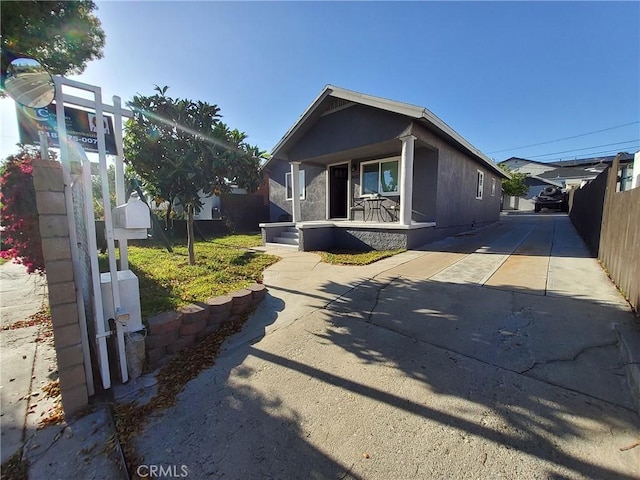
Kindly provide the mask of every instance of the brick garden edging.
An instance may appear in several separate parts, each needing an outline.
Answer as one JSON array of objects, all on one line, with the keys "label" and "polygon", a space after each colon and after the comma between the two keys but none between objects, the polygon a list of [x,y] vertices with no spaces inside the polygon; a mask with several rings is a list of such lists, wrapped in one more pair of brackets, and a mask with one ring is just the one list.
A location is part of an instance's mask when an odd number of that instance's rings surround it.
[{"label": "brick garden edging", "polygon": [[218,330],[223,323],[235,321],[256,307],[265,297],[267,290],[264,285],[256,283],[246,288],[233,292],[228,295],[209,298],[204,302],[198,302],[184,306],[174,311],[168,311],[150,317],[147,321],[147,335],[145,341],[146,357],[151,367],[155,368],[162,365],[165,358],[194,345]]}]

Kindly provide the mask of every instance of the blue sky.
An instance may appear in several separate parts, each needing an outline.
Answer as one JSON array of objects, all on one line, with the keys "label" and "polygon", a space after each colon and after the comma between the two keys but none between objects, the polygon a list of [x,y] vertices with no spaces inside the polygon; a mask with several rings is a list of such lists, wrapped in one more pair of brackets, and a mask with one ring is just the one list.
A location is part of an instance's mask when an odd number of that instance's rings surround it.
[{"label": "blue sky", "polygon": [[[218,104],[226,123],[249,134],[249,141],[269,151],[327,84],[426,107],[496,162],[515,156],[545,161],[640,150],[640,2],[320,2],[97,2],[97,12],[107,36],[104,58],[90,63],[86,71],[75,79],[102,87],[105,100],[116,94],[126,101],[136,94],[151,95],[155,84],[170,86],[168,95]],[[19,139],[11,99],[0,100],[2,124],[1,155],[4,159]],[[526,148],[516,148],[602,130],[606,131]]]}]

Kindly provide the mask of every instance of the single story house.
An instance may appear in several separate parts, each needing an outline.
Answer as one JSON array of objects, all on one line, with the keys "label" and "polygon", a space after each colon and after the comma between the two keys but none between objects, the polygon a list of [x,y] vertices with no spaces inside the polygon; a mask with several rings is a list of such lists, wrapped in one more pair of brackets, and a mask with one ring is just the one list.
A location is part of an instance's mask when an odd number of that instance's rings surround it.
[{"label": "single story house", "polygon": [[497,165],[426,108],[359,93],[328,84],[273,149],[271,158],[264,167],[269,177],[270,223],[260,224],[264,242],[290,244],[304,251],[335,248],[354,249],[414,248],[442,238],[497,221],[500,213],[501,180],[508,177]]}]

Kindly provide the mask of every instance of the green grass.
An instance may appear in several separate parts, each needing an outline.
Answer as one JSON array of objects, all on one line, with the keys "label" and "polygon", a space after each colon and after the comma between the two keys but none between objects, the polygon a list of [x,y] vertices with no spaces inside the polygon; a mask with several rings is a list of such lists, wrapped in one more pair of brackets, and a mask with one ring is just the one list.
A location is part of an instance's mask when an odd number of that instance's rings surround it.
[{"label": "green grass", "polygon": [[[261,237],[257,235],[232,235],[194,243],[196,265],[188,266],[188,254],[186,246],[173,246],[174,253],[170,253],[162,246],[154,245],[144,246],[132,246],[128,248],[129,267],[139,279],[142,317],[146,318],[156,313],[174,309],[183,305],[198,301],[204,301],[208,298],[226,294],[262,280],[262,273],[265,268],[278,261],[277,257],[246,249],[261,244]],[[101,271],[108,271],[107,256],[100,257]]]},{"label": "green grass", "polygon": [[384,250],[378,251],[374,250],[365,252],[354,251],[338,250],[315,252],[320,255],[323,262],[338,265],[367,265],[392,256],[405,251],[405,249],[399,249],[397,250]]}]

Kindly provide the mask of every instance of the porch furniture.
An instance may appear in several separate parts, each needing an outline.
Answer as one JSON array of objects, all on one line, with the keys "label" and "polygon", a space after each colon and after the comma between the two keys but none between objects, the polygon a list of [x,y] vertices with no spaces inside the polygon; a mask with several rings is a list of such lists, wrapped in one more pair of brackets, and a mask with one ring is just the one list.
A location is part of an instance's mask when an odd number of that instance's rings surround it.
[{"label": "porch furniture", "polygon": [[384,210],[386,211],[389,216],[391,222],[397,222],[398,220],[400,205],[399,203],[392,203],[392,204],[388,206],[384,206]]},{"label": "porch furniture", "polygon": [[364,221],[366,221],[365,214],[365,207],[364,198],[354,198],[353,201],[352,205],[350,208],[350,220],[355,220],[355,212],[360,211],[362,212],[362,217]]},{"label": "porch furniture", "polygon": [[381,211],[383,207],[383,203],[387,199],[377,195],[372,195],[365,199],[367,207],[367,218],[372,221],[374,220],[374,215],[378,222],[384,221],[382,216]]}]

